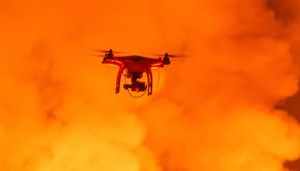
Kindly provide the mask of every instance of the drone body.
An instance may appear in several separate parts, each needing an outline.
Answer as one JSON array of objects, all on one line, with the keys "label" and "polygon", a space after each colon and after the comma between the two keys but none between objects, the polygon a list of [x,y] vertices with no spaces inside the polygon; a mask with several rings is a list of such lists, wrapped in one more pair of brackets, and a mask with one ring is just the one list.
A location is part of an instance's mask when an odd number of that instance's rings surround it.
[{"label": "drone body", "polygon": [[[124,89],[133,91],[138,92],[143,92],[148,91],[148,95],[149,97],[152,93],[153,88],[152,83],[153,83],[152,70],[153,68],[164,67],[164,65],[169,65],[170,63],[169,56],[167,52],[163,58],[160,57],[155,59],[153,58],[145,57],[136,55],[126,56],[114,56],[114,52],[110,49],[109,51],[104,51],[105,53],[102,63],[105,64],[117,66],[119,67],[119,69],[116,82],[116,93],[119,93],[120,89],[120,84],[122,73],[125,71],[124,77],[132,79],[131,80],[130,84],[124,84],[123,87]],[[140,80],[143,76],[143,73],[146,73],[147,77],[147,83],[143,82],[140,82]]]}]

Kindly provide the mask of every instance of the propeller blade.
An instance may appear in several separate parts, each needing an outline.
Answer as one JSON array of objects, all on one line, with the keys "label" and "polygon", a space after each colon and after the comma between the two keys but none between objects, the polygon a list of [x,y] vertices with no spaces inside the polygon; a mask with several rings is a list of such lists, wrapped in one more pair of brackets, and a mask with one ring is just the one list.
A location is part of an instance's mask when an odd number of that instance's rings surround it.
[{"label": "propeller blade", "polygon": [[187,56],[183,55],[176,55],[170,54],[164,53],[166,54],[151,54],[159,57],[165,57],[166,55],[171,58],[184,58]]},{"label": "propeller blade", "polygon": [[[108,53],[111,51],[109,50],[95,49],[92,51],[103,53]],[[125,52],[117,51],[112,50],[113,53],[123,53]]]}]

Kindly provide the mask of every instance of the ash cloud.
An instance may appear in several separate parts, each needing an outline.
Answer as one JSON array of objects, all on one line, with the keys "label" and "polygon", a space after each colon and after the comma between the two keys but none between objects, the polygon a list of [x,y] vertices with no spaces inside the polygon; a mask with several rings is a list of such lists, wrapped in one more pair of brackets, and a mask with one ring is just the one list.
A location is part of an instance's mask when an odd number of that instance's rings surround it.
[{"label": "ash cloud", "polygon": [[[138,170],[144,168],[154,170],[158,169],[152,155],[147,148],[142,145],[145,129],[142,122],[130,111],[130,99],[126,96],[114,96],[114,83],[115,73],[111,70],[102,66],[100,60],[91,55],[87,55],[88,49],[97,48],[105,44],[103,40],[98,44],[101,36],[106,36],[105,40],[109,41],[110,36],[105,32],[97,33],[99,28],[104,26],[106,21],[97,15],[93,16],[100,8],[105,10],[104,4],[97,2],[83,3],[57,2],[53,1],[29,2],[13,2],[7,7],[1,25],[1,41],[2,47],[0,52],[2,61],[1,66],[0,131],[1,144],[0,149],[0,170],[38,170]],[[105,46],[112,47],[112,42]],[[89,10],[94,8],[95,12]]]},{"label": "ash cloud", "polygon": [[[38,2],[28,1],[24,2],[16,1],[1,7],[6,9],[1,14],[1,54],[0,121],[0,170],[77,170],[148,171],[249,170],[284,170],[283,162],[298,158],[300,152],[299,125],[286,111],[275,109],[273,105],[297,92],[298,77],[296,57],[299,40],[296,33],[298,13],[293,11],[300,8],[296,1],[286,1],[283,5],[277,1],[217,1],[213,2],[199,1],[113,1],[101,2],[92,0],[73,2],[46,1]],[[163,82],[154,92],[154,96],[140,99],[132,99],[123,91],[118,95],[114,95],[116,69],[101,65],[100,60],[87,55],[86,49],[103,47],[124,50],[135,53],[156,52],[183,53],[190,57],[180,61],[174,62],[163,70],[161,75]]]},{"label": "ash cloud", "polygon": [[227,1],[210,3],[206,2],[178,1],[176,8],[172,3],[165,2],[160,4],[166,13],[159,18],[159,22],[165,18],[172,18],[169,24],[177,29],[167,32],[165,37],[176,35],[180,37],[188,36],[189,58],[175,69],[169,68],[167,81],[162,93],[154,99],[148,110],[141,109],[149,129],[147,143],[160,159],[164,170],[285,170],[283,163],[287,160],[297,159],[299,155],[299,126],[295,119],[285,111],[276,109],[275,105],[281,100],[293,95],[297,92],[299,78],[296,60],[298,53],[293,50],[297,44],[297,35],[294,28],[298,26],[297,21],[299,4],[292,1],[285,2],[281,5],[276,1],[253,1],[249,2]]}]

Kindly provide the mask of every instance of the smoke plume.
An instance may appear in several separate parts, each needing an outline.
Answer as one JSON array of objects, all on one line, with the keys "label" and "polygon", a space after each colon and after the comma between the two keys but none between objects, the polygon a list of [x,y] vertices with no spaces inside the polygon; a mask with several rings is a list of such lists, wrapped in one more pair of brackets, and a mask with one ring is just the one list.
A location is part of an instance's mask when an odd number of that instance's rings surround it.
[{"label": "smoke plume", "polygon": [[[197,171],[201,170],[220,171],[251,170],[286,171],[285,162],[300,158],[300,128],[298,123],[286,110],[275,108],[279,102],[297,93],[299,80],[299,19],[300,2],[293,0],[256,0],[244,2],[236,0],[216,1],[194,1],[190,0],[162,1],[129,1],[115,0],[103,2],[94,0],[86,1],[13,1],[1,0],[0,5],[0,53],[1,57],[0,70],[0,170],[11,171],[89,170],[128,171]],[[100,63],[102,59],[92,55],[90,49],[107,49],[111,48],[133,54],[169,53],[187,56],[160,70],[160,76],[155,76],[154,82],[161,81],[155,88],[153,96],[133,99],[123,90],[116,96],[114,92],[117,69]]]}]

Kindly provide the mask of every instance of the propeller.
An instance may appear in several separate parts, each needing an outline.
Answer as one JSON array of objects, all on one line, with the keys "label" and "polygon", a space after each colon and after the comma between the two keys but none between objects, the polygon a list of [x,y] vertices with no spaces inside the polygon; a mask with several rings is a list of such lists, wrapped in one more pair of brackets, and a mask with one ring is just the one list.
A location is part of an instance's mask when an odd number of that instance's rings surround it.
[{"label": "propeller", "polygon": [[93,51],[103,53],[109,53],[110,51],[114,53],[125,53],[120,51],[115,51],[111,49],[107,50],[98,49],[94,49]]},{"label": "propeller", "polygon": [[[111,49],[107,50],[97,49],[92,49],[90,50],[96,52],[96,54],[92,54],[92,55],[97,57],[100,58],[105,58],[106,54],[111,54],[120,53],[124,53],[119,51],[114,51]],[[100,53],[102,54],[99,54]]]},{"label": "propeller", "polygon": [[170,58],[183,58],[187,56],[183,55],[175,55],[166,53],[164,54],[152,54],[159,57],[166,57],[166,56]]}]

